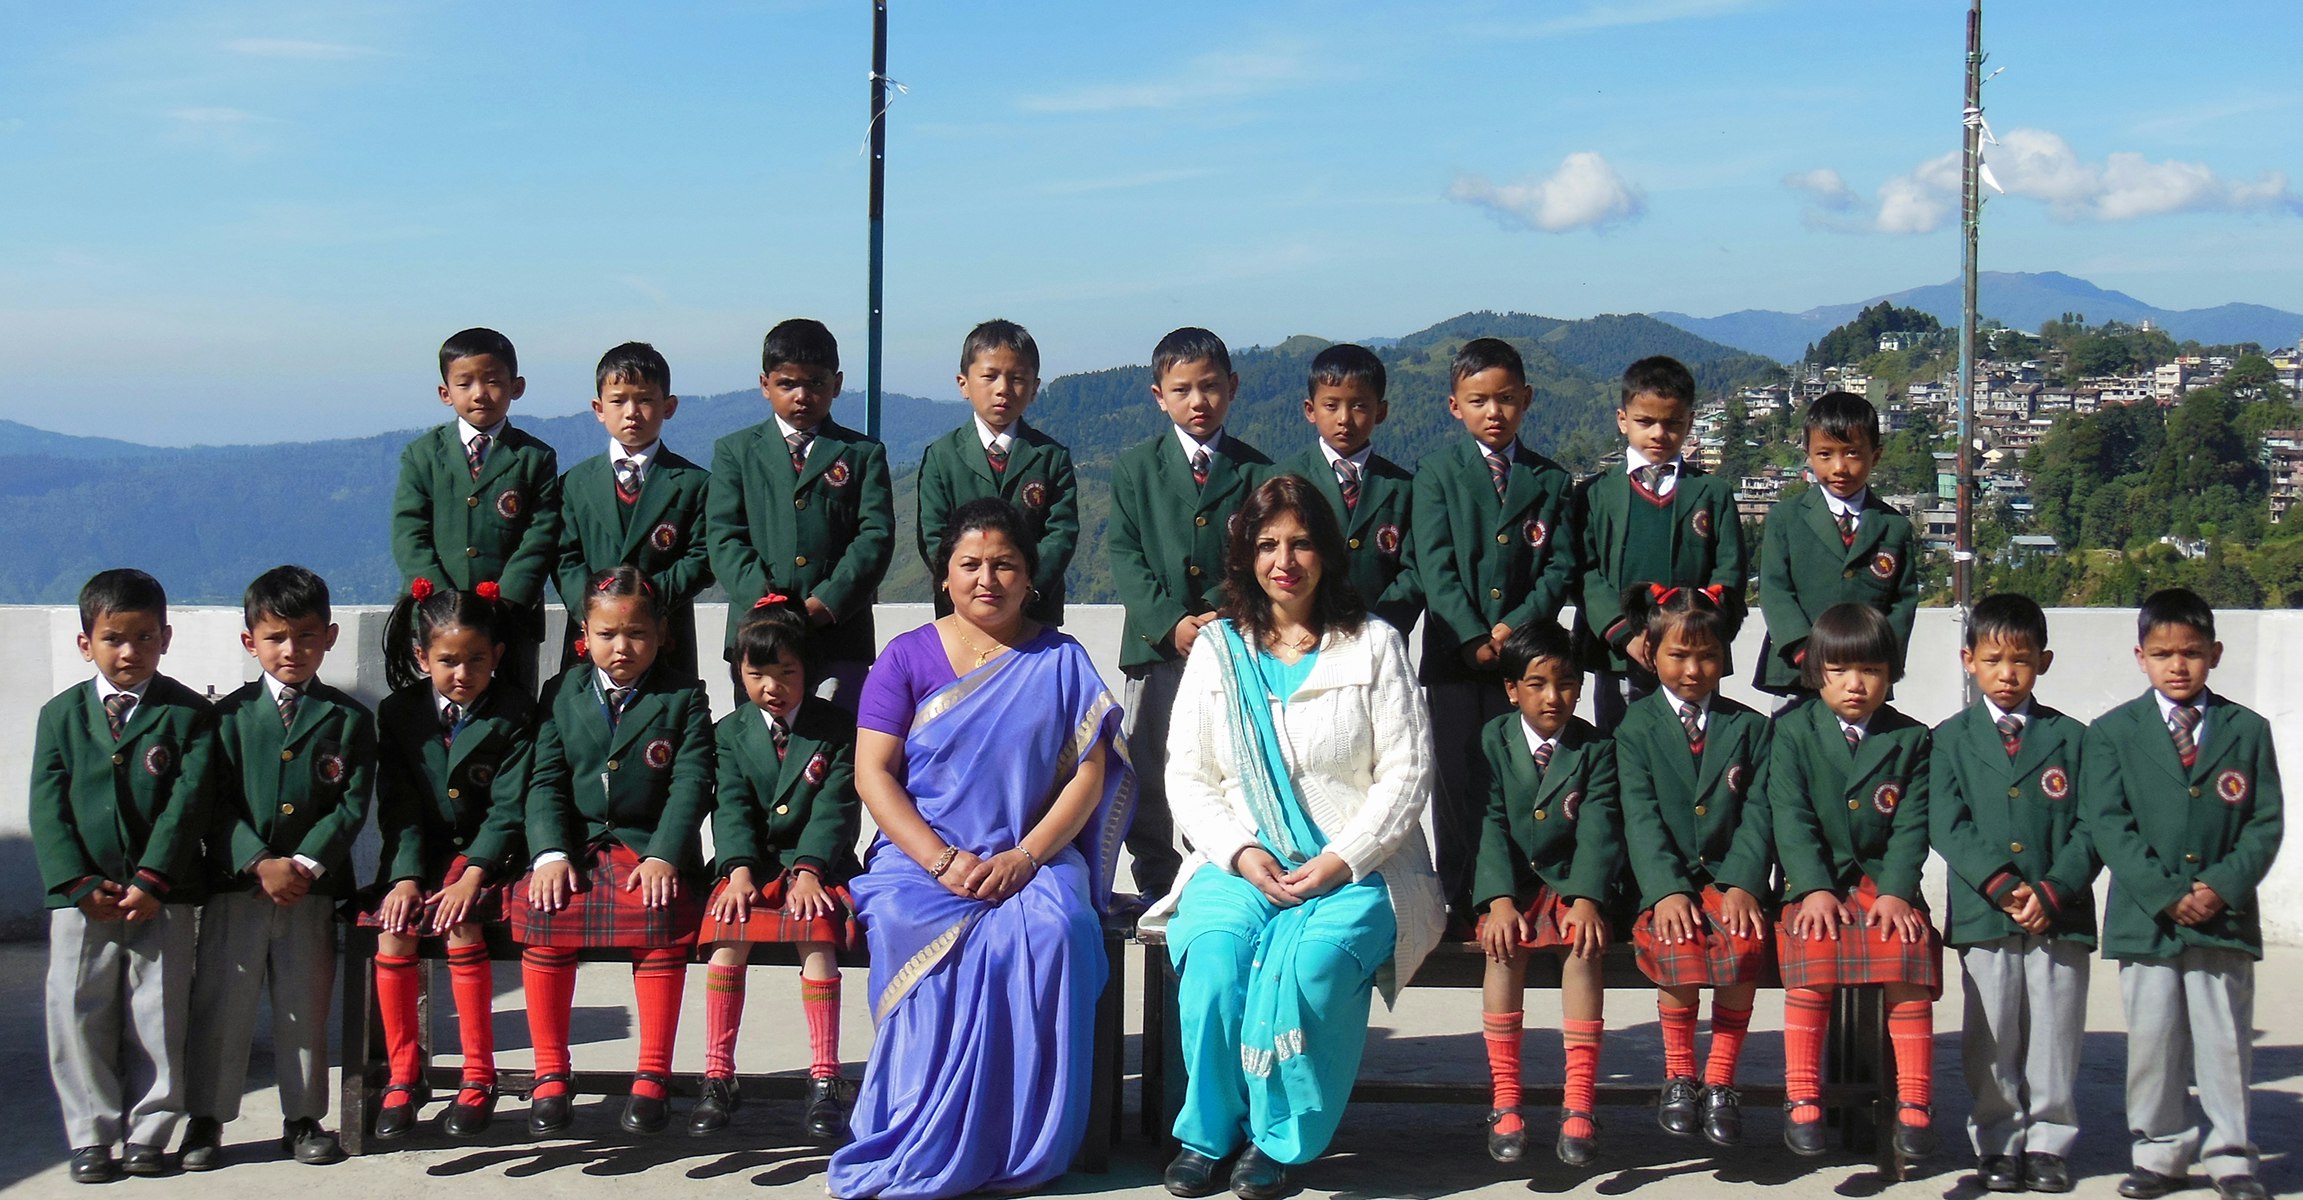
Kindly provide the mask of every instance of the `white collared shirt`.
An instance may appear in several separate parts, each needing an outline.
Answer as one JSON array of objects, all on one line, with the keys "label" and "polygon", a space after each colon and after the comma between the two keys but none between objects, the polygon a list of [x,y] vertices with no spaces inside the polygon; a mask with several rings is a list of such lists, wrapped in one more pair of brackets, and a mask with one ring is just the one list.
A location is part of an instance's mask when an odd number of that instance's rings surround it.
[{"label": "white collared shirt", "polygon": [[1835,518],[1843,516],[1853,516],[1859,518],[1867,503],[1868,495],[1868,488],[1859,491],[1854,497],[1843,500],[1834,493],[1818,484],[1817,488],[1822,493],[1831,514]]},{"label": "white collared shirt", "polygon": [[[132,689],[122,689],[112,684],[110,680],[99,672],[94,676],[96,697],[100,703],[112,695],[124,693],[135,697],[137,703],[141,704],[153,681],[149,677],[143,683]],[[130,707],[129,714],[134,713],[134,706]]]},{"label": "white collared shirt", "polygon": [[1325,459],[1332,469],[1335,463],[1342,461],[1351,462],[1358,470],[1360,476],[1364,479],[1368,463],[1372,455],[1372,441],[1350,456],[1340,455],[1322,437],[1317,443]]},{"label": "white collared shirt", "polygon": [[1552,747],[1553,755],[1557,753],[1559,738],[1555,736],[1547,738],[1540,734],[1523,714],[1520,726],[1531,756],[1540,748],[1547,745]]},{"label": "white collared shirt", "polygon": [[1013,423],[1007,430],[995,431],[978,416],[972,418],[979,442],[987,452],[995,449],[1005,452],[1012,452],[1015,425]]},{"label": "white collared shirt", "polygon": [[1180,425],[1172,425],[1173,430],[1182,448],[1187,463],[1191,461],[1198,452],[1204,449],[1209,453],[1211,459],[1221,446],[1224,436],[1223,431],[1219,429],[1204,442],[1197,440]]},{"label": "white collared shirt", "polygon": [[624,463],[629,462],[636,465],[639,480],[644,482],[649,468],[661,445],[660,438],[635,452],[627,450],[618,442],[611,439],[608,455],[612,474],[616,474]]},{"label": "white collared shirt", "polygon": [[[781,414],[771,412],[771,416],[779,432],[779,436],[789,445],[788,439],[791,435],[804,431],[786,421]],[[814,439],[820,435],[823,423],[819,422],[817,426],[804,432],[809,433],[811,452]]]},{"label": "white collared shirt", "polygon": [[1868,729],[1869,717],[1863,723],[1852,723],[1838,717],[1835,712],[1834,717],[1842,730],[1843,738],[1848,730],[1853,730],[1864,737],[1868,738]]},{"label": "white collared shirt", "polygon": [[1625,469],[1627,476],[1635,477],[1641,469],[1653,465],[1666,467],[1654,491],[1658,497],[1669,497],[1675,491],[1677,479],[1684,469],[1684,456],[1676,456],[1660,464],[1651,463],[1635,449],[1627,447]]},{"label": "white collared shirt", "polygon": [[[283,690],[288,686],[266,671],[261,677],[267,693],[276,710]],[[317,880],[326,869],[318,862],[303,854],[299,853],[291,856],[296,863],[303,867]],[[303,703],[308,697],[308,693],[317,681],[313,680],[298,686],[298,704]],[[247,865],[251,868],[263,859],[274,856],[266,852],[260,854]],[[503,427],[499,422],[498,429]]]},{"label": "white collared shirt", "polygon": [[[1697,728],[1699,732],[1708,732],[1710,702],[1708,698],[1694,705],[1697,711]],[[1689,704],[1678,697],[1666,692],[1666,697],[1671,705],[1675,720],[1680,720],[1684,729],[1684,713]]]},{"label": "white collared shirt", "polygon": [[500,441],[503,432],[508,424],[508,419],[500,420],[493,426],[485,430],[477,428],[459,416],[457,422],[460,443],[468,455],[474,438],[484,433],[491,438],[490,450]]},{"label": "white collared shirt", "polygon": [[764,707],[755,706],[764,720],[771,734],[780,726],[789,738],[798,714],[805,703],[804,697],[801,704],[795,706],[789,716],[781,719]]},{"label": "white collared shirt", "polygon": [[[2203,688],[2199,695],[2189,703],[2200,712],[2200,720],[2191,733],[2195,747],[2203,748],[2207,739],[2211,693]],[[2174,723],[2173,713],[2178,703],[2154,688],[2153,694],[2162,716],[2162,724],[2168,728],[2171,736]]]},{"label": "white collared shirt", "polygon": [[2027,729],[2032,719],[2033,705],[2032,699],[2028,697],[2015,710],[2003,710],[1988,696],[1981,697],[1995,728],[1999,720],[2009,716],[2016,717],[2023,722],[2023,726]]}]

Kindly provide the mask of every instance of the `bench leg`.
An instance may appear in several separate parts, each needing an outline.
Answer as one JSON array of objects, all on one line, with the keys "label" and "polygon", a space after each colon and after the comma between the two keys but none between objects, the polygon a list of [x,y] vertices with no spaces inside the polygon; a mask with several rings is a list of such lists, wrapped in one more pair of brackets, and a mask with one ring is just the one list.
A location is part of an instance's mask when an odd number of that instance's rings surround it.
[{"label": "bench leg", "polygon": [[1120,1036],[1120,997],[1124,982],[1124,941],[1116,933],[1106,932],[1103,946],[1107,959],[1107,978],[1097,1001],[1094,1017],[1093,1056],[1086,1135],[1076,1158],[1076,1165],[1081,1171],[1098,1174],[1107,1173],[1115,1123],[1114,1092],[1124,1077],[1124,1041]]},{"label": "bench leg", "polygon": [[348,1155],[364,1155],[374,1122],[371,1109],[370,1066],[377,1052],[373,1046],[373,953],[363,953],[358,929],[343,940],[345,958],[340,968],[341,994],[339,1007],[341,1143]]},{"label": "bench leg", "polygon": [[1898,1067],[1885,1018],[1884,990],[1867,988],[1872,1002],[1872,1018],[1880,1032],[1871,1048],[1875,1058],[1873,1076],[1878,1081],[1877,1106],[1878,1119],[1875,1135],[1875,1160],[1881,1177],[1891,1181],[1900,1181],[1904,1176],[1904,1165],[1894,1149],[1892,1133],[1900,1119]]},{"label": "bench leg", "polygon": [[1162,1134],[1159,1122],[1167,1066],[1168,1006],[1166,952],[1164,946],[1146,945],[1141,1001],[1142,1019],[1139,1132],[1148,1139]]}]

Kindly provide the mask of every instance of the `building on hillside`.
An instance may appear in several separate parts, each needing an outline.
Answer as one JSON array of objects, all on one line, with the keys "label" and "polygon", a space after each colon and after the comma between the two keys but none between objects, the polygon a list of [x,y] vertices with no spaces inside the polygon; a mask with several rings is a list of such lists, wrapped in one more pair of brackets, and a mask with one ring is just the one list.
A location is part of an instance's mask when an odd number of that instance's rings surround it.
[{"label": "building on hillside", "polygon": [[1929,335],[1923,331],[1884,331],[1878,336],[1877,347],[1880,352],[1892,352],[1917,348]]},{"label": "building on hillside", "polygon": [[1956,545],[1957,517],[1956,507],[1939,504],[1933,507],[1913,510],[1910,515],[1924,543],[1931,549],[1949,550]]},{"label": "building on hillside", "polygon": [[2003,557],[2010,565],[2019,566],[2032,559],[2058,556],[2062,550],[2054,536],[2042,534],[2028,534],[2012,537]]},{"label": "building on hillside", "polygon": [[2264,432],[2260,458],[2267,471],[2269,515],[2272,523],[2280,523],[2303,495],[2303,429],[2275,429]]},{"label": "building on hillside", "polygon": [[2171,406],[2187,391],[2193,371],[2199,361],[2195,358],[2179,358],[2174,361],[2157,367],[2153,373],[2153,398],[2160,406]]}]

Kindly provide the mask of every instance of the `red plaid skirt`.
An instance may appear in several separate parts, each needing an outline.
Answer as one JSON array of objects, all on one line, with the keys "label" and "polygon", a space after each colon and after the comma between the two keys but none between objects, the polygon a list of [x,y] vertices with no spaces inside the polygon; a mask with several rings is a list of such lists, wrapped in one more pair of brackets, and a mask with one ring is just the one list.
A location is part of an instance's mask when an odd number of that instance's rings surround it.
[{"label": "red plaid skirt", "polygon": [[[1534,931],[1532,938],[1524,934],[1520,937],[1519,946],[1531,949],[1564,948],[1573,946],[1572,939],[1565,933],[1564,922],[1570,913],[1572,902],[1562,898],[1548,885],[1539,885],[1534,896],[1518,900],[1518,907]],[[1489,917],[1482,913],[1477,927],[1483,931]]]},{"label": "red plaid skirt", "polygon": [[1653,932],[1654,912],[1651,908],[1637,918],[1632,933],[1636,960],[1642,971],[1660,987],[1720,987],[1759,981],[1772,955],[1772,940],[1764,929],[1756,938],[1730,935],[1723,923],[1723,895],[1715,885],[1706,885],[1699,894],[1699,905],[1704,924],[1695,943],[1669,944],[1657,940]]},{"label": "red plaid skirt", "polygon": [[[1825,988],[1871,984],[1904,983],[1925,987],[1938,999],[1942,989],[1942,946],[1940,934],[1929,921],[1922,940],[1910,944],[1888,931],[1858,925],[1842,929],[1836,939],[1816,941],[1793,938],[1787,916],[1777,922],[1776,940],[1783,985],[1788,988]],[[1852,907],[1866,918],[1878,896],[1875,883],[1867,877],[1847,899]]]},{"label": "red plaid skirt", "polygon": [[625,885],[640,863],[640,855],[619,843],[591,850],[588,862],[578,859],[574,893],[565,909],[553,913],[534,908],[528,893],[533,874],[524,876],[510,887],[504,906],[506,923],[515,940],[525,945],[574,949],[602,947],[664,947],[693,945],[702,913],[701,891],[692,879],[681,877],[678,898],[662,908],[646,907],[638,890],[626,890]]},{"label": "red plaid skirt", "polygon": [[723,923],[712,917],[713,905],[727,885],[724,879],[714,887],[706,903],[697,937],[700,942],[786,943],[805,942],[826,942],[841,950],[861,943],[861,932],[854,916],[852,900],[844,885],[826,885],[826,890],[835,907],[829,915],[799,920],[784,913],[786,895],[793,873],[788,871],[761,887],[743,924]]},{"label": "red plaid skirt", "polygon": [[[473,923],[493,923],[503,921],[505,912],[505,897],[510,885],[507,881],[497,880],[483,885],[476,896],[468,920]],[[354,917],[356,926],[382,929],[379,915],[384,896],[390,890],[388,886],[372,895],[363,897],[364,907]],[[459,855],[452,860],[440,880],[424,890],[423,895],[428,899],[444,889],[447,880],[460,877],[468,864],[465,856]]]}]

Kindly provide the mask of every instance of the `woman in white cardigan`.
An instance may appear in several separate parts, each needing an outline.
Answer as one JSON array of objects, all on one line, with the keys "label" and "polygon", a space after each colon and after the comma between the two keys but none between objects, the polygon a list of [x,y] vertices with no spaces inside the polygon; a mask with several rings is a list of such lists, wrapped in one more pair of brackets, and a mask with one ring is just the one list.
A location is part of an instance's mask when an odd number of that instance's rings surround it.
[{"label": "woman in white cardigan", "polygon": [[1178,973],[1182,1044],[1189,1084],[1174,1132],[1182,1147],[1163,1180],[1177,1196],[1210,1195],[1221,1161],[1238,1153],[1228,1186],[1245,1200],[1267,1200],[1287,1190],[1286,1167],[1317,1158],[1333,1135],[1357,1073],[1374,988],[1390,1002],[1440,936],[1444,907],[1419,824],[1432,787],[1429,721],[1399,632],[1368,615],[1345,575],[1343,535],[1327,502],[1298,476],[1279,476],[1256,489],[1237,518],[1227,552],[1225,620],[1206,626],[1193,646],[1173,710],[1166,779],[1175,822],[1193,848],[1172,891],[1145,916],[1145,925],[1164,928]]}]

